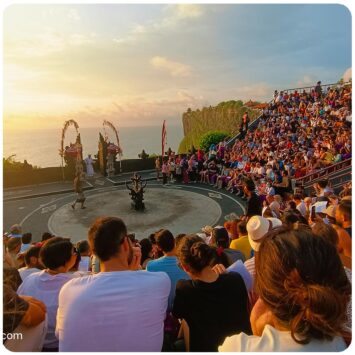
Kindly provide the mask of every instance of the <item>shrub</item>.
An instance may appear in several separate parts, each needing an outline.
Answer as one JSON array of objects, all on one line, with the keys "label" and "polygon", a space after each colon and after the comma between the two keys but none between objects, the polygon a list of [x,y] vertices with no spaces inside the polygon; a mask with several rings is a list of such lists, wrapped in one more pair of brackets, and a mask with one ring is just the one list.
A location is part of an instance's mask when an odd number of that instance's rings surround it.
[{"label": "shrub", "polygon": [[217,144],[224,139],[229,136],[228,133],[221,131],[210,131],[203,135],[200,139],[199,145],[201,150],[208,151],[211,144]]}]

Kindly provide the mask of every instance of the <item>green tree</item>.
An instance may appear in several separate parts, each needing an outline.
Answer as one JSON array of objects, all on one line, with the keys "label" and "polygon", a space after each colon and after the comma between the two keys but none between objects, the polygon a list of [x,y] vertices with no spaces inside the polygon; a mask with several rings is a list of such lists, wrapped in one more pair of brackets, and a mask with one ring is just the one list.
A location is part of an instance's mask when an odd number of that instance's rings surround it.
[{"label": "green tree", "polygon": [[217,144],[221,141],[227,137],[228,137],[228,133],[221,131],[210,131],[203,135],[200,139],[199,145],[202,150],[207,151],[209,148],[211,144]]}]

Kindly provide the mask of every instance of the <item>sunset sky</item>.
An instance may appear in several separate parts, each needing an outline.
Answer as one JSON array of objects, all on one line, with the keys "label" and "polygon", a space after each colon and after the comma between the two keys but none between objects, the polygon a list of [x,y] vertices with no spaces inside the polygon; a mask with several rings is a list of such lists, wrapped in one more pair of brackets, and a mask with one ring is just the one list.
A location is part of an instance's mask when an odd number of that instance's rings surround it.
[{"label": "sunset sky", "polygon": [[338,81],[351,66],[351,15],[346,7],[339,5],[116,5],[11,5],[4,12],[4,128],[59,127],[68,118],[76,119],[82,127],[95,126],[104,119],[112,120],[121,126],[156,125],[165,119],[172,124],[180,124],[182,113],[189,107],[193,109],[232,99],[270,100],[274,89],[313,85],[320,79],[324,84]]}]

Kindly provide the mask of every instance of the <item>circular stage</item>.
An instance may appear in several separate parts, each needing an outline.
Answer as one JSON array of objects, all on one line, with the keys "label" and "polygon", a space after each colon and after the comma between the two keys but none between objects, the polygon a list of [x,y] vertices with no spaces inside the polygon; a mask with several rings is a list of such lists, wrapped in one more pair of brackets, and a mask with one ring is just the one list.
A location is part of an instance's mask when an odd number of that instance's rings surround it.
[{"label": "circular stage", "polygon": [[8,228],[15,223],[20,223],[24,231],[32,233],[34,242],[40,240],[43,232],[49,231],[56,235],[71,237],[73,242],[87,238],[88,228],[98,216],[116,216],[122,218],[126,224],[129,232],[135,233],[137,239],[141,239],[162,228],[167,228],[175,235],[179,233],[193,233],[200,232],[202,227],[206,225],[216,226],[225,223],[225,216],[233,212],[239,215],[244,213],[243,202],[236,196],[224,190],[218,190],[204,184],[173,184],[169,186],[163,187],[161,182],[149,181],[145,189],[144,201],[146,206],[146,211],[140,212],[131,208],[131,200],[127,188],[123,185],[113,186],[111,181],[104,180],[106,185],[98,184],[85,192],[86,200],[86,209],[81,210],[78,203],[74,211],[71,206],[77,196],[74,192],[55,193],[10,201],[4,201],[4,219],[7,224],[4,228]]},{"label": "circular stage", "polygon": [[212,199],[201,194],[177,189],[159,188],[150,189],[144,194],[146,211],[136,211],[131,208],[131,202],[127,190],[108,192],[102,192],[88,196],[86,202],[87,209],[81,210],[79,205],[76,206],[76,210],[73,211],[70,204],[65,204],[54,212],[49,219],[48,224],[49,229],[53,234],[63,236],[69,236],[75,241],[86,238],[87,232],[89,227],[98,216],[111,216],[120,217],[126,224],[129,231],[135,233],[137,239],[142,239],[161,228],[168,229],[175,235],[181,233],[190,233],[199,231],[202,226],[216,224],[220,218],[222,213],[221,209],[218,203]]}]

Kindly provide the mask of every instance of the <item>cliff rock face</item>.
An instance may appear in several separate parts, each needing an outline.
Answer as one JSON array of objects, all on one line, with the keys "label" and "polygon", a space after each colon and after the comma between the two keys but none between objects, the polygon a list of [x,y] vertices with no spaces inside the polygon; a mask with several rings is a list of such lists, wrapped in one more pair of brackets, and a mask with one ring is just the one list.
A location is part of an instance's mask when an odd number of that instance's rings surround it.
[{"label": "cliff rock face", "polygon": [[210,131],[220,131],[227,132],[231,137],[238,133],[242,116],[247,110],[251,122],[260,115],[260,110],[244,105],[242,101],[238,101],[232,101],[222,102],[215,106],[206,107],[193,111],[189,108],[182,116],[184,133],[184,137],[179,146],[179,153],[187,153],[192,146],[198,149],[201,136]]}]

